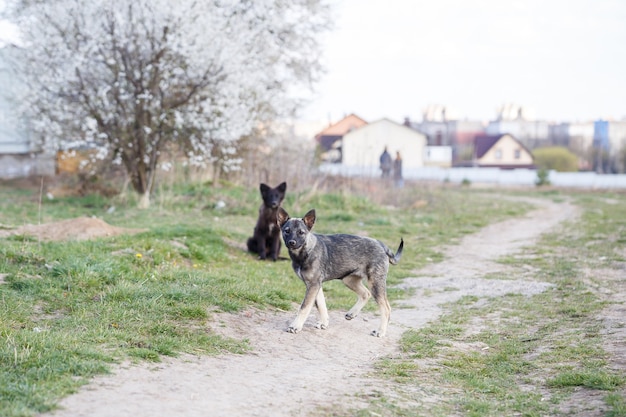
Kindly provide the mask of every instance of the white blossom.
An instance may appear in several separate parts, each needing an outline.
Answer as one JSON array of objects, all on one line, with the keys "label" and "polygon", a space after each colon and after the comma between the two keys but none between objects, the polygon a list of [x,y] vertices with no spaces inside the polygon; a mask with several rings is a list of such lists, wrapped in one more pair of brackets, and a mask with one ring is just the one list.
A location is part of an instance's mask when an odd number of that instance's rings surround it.
[{"label": "white blossom", "polygon": [[296,98],[288,95],[298,85],[309,86],[320,74],[318,34],[328,26],[324,0],[227,0],[213,1],[179,0],[174,4],[169,0],[58,0],[36,1],[16,0],[13,16],[22,31],[23,46],[17,60],[29,90],[23,101],[23,109],[33,122],[33,128],[50,148],[56,148],[69,141],[107,150],[108,157],[124,164],[137,192],[150,193],[161,150],[167,149],[187,150],[191,165],[207,165],[220,156],[228,170],[235,170],[240,162],[233,143],[263,122],[291,111],[296,105]]}]

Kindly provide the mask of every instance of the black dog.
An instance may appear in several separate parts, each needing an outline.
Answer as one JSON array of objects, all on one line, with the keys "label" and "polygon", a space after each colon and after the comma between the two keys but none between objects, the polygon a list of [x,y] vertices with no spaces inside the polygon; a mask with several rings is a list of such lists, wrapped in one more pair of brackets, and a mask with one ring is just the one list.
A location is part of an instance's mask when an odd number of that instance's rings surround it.
[{"label": "black dog", "polygon": [[279,255],[281,244],[280,229],[277,223],[277,212],[285,196],[287,185],[285,181],[274,188],[270,188],[268,185],[261,183],[260,187],[263,203],[260,207],[258,219],[255,227],[253,236],[247,240],[247,247],[250,252],[259,254],[259,259],[264,260],[269,256],[275,262]]},{"label": "black dog", "polygon": [[[399,263],[403,249],[402,238],[395,254],[383,243],[375,239],[345,234],[324,235],[313,233],[312,229],[316,219],[315,210],[311,210],[302,218],[291,218],[283,208],[278,208],[278,223],[282,230],[283,238],[288,249],[294,271],[306,286],[305,296],[297,316],[288,328],[287,332],[296,333],[300,331],[313,306],[317,307],[321,320],[316,324],[317,328],[326,329],[329,323],[329,318],[321,283],[339,278],[343,283],[357,294],[357,302],[344,317],[349,321],[357,316],[372,295],[380,308],[381,321],[378,329],[371,332],[372,336],[383,337],[386,333],[390,317],[390,307],[386,293],[386,281],[389,265]],[[366,281],[369,290],[363,285]]]}]

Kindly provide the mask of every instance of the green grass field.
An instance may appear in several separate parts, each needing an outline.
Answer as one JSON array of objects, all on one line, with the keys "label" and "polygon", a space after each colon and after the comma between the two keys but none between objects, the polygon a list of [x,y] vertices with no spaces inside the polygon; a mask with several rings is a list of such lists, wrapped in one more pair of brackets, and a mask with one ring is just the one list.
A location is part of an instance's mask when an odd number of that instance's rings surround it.
[{"label": "green grass field", "polygon": [[[0,239],[0,387],[0,415],[8,417],[30,416],[53,409],[58,400],[123,360],[154,361],[184,353],[213,355],[225,352],[246,352],[246,342],[222,338],[206,330],[215,313],[236,311],[250,307],[288,310],[301,301],[303,287],[287,261],[261,263],[243,248],[253,229],[260,200],[257,190],[225,184],[217,188],[195,183],[159,191],[150,210],[136,210],[131,199],[93,196],[46,199],[37,189],[0,185],[0,224],[6,227],[52,222],[82,216],[95,216],[114,226],[144,229],[141,233],[82,241],[50,242],[23,235]],[[578,386],[605,391],[608,415],[626,415],[623,396],[624,376],[608,367],[597,315],[606,303],[580,275],[580,268],[623,268],[626,242],[626,196],[615,193],[565,193],[525,191],[544,198],[571,198],[585,210],[582,223],[571,225],[571,234],[547,237],[523,259],[503,259],[506,263],[527,262],[540,269],[542,279],[557,284],[558,303],[542,294],[531,298],[505,297],[479,307],[471,307],[471,299],[448,307],[443,319],[422,330],[407,332],[402,342],[403,357],[384,359],[379,365],[401,391],[424,380],[450,394],[450,402],[426,413],[381,398],[359,414],[366,415],[372,410],[383,415],[515,415],[546,415],[553,404],[542,404],[541,398],[519,386],[536,382],[556,401]],[[402,236],[406,242],[403,262],[389,271],[391,287],[425,264],[442,260],[439,246],[452,243],[490,223],[524,213],[532,207],[501,198],[501,192],[455,187],[409,186],[396,191],[371,187],[362,189],[290,192],[283,205],[292,216],[302,216],[310,207],[317,210],[316,232],[368,233],[395,248]],[[468,341],[459,326],[494,309],[506,311],[516,320],[486,323],[485,332],[470,337],[494,346],[499,355],[475,356],[440,348],[451,341]],[[329,309],[352,304],[353,294],[340,284],[330,283],[326,292]],[[530,326],[537,329],[532,340],[522,341]],[[437,364],[425,369],[418,365],[420,357]],[[527,353],[534,350],[543,350],[530,364]],[[401,297],[400,291],[390,289],[390,299]],[[610,286],[594,276],[591,281],[601,286]]]}]

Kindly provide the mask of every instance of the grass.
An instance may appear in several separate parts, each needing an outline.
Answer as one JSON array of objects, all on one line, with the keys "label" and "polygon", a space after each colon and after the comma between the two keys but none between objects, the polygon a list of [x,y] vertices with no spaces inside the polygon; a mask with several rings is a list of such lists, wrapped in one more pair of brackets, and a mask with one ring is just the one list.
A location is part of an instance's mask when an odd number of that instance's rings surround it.
[{"label": "grass", "polygon": [[[204,184],[186,184],[160,189],[150,210],[135,210],[131,196],[108,199],[96,196],[41,199],[38,188],[28,189],[0,186],[0,225],[15,225],[44,223],[80,216],[97,216],[113,226],[145,229],[143,233],[76,242],[42,242],[27,236],[4,238],[0,247],[0,269],[4,282],[0,287],[0,416],[30,416],[53,409],[58,400],[123,360],[158,361],[163,357],[188,353],[212,355],[223,352],[246,353],[246,341],[223,338],[207,330],[216,313],[240,311],[249,307],[288,310],[301,301],[302,285],[286,261],[260,263],[243,248],[254,227],[259,201],[258,190],[228,185],[213,188]],[[624,399],[614,394],[622,382],[602,361],[599,327],[591,318],[605,305],[577,278],[578,265],[561,261],[560,251],[586,250],[578,256],[598,256],[624,238],[623,234],[607,247],[605,240],[615,236],[614,212],[607,209],[623,209],[623,198],[617,206],[599,207],[593,196],[581,197],[581,204],[586,207],[585,221],[575,233],[580,243],[564,239],[541,242],[541,256],[528,255],[545,276],[539,278],[558,283],[560,301],[507,297],[480,308],[472,298],[448,307],[451,313],[426,328],[405,334],[402,358],[388,358],[378,366],[401,387],[415,385],[425,375],[447,387],[468,392],[449,405],[438,405],[431,410],[442,415],[458,406],[470,415],[488,415],[515,409],[532,410],[537,398],[516,388],[508,395],[501,386],[513,387],[521,374],[527,382],[534,378],[535,362],[524,358],[543,341],[552,340],[554,347],[539,360],[550,365],[557,354],[562,355],[545,390],[567,391],[578,378],[591,385],[606,381],[608,402],[618,414]],[[438,248],[493,222],[525,213],[531,206],[501,198],[498,193],[478,192],[465,188],[405,187],[402,191],[370,190],[289,193],[284,205],[291,215],[300,216],[312,207],[317,209],[316,232],[365,233],[380,239],[395,249],[401,236],[406,241],[403,262],[389,270],[391,287],[416,269],[443,258]],[[496,325],[479,335],[465,336],[462,328],[468,321],[500,309],[510,312],[505,330]],[[353,303],[355,296],[340,283],[331,282],[325,289],[329,309],[345,308]],[[487,343],[498,356],[455,354],[450,341]],[[372,401],[389,415],[424,415],[382,396]],[[531,324],[536,304],[545,308],[535,314],[555,318],[542,322],[536,340],[526,341],[522,336]],[[603,255],[602,267],[611,267],[619,255]],[[577,348],[570,346],[580,332],[590,335]],[[565,359],[576,355],[588,358],[583,367]],[[402,298],[401,290],[390,290],[390,299]],[[562,345],[557,343],[556,333],[567,335]],[[421,361],[436,361],[434,366],[425,368]],[[520,323],[513,319],[518,312],[524,313]]]},{"label": "grass", "polygon": [[[626,263],[626,196],[617,194],[598,195],[583,194],[568,196],[584,210],[580,221],[568,224],[556,233],[545,235],[539,245],[526,249],[524,255],[503,259],[505,263],[521,268],[531,266],[534,272],[525,278],[554,283],[554,289],[531,297],[511,294],[481,302],[474,297],[468,297],[446,306],[444,315],[437,321],[421,329],[407,331],[401,341],[402,355],[381,360],[378,366],[386,377],[395,381],[400,398],[409,398],[409,393],[419,387],[433,390],[441,401],[435,406],[427,402],[404,407],[401,401],[393,402],[394,411],[389,413],[390,405],[380,406],[380,399],[371,402],[370,415],[450,415],[483,416],[520,415],[526,416],[566,415],[577,410],[585,415],[590,411],[595,415],[626,416],[624,390],[626,379],[623,370],[615,369],[609,362],[610,356],[606,349],[605,326],[602,322],[602,312],[612,301],[603,295],[623,291],[623,267]],[[584,409],[590,405],[583,403],[568,404],[568,397],[575,391],[581,394],[604,391],[605,413]],[[481,330],[477,333],[465,331],[471,324]]]}]

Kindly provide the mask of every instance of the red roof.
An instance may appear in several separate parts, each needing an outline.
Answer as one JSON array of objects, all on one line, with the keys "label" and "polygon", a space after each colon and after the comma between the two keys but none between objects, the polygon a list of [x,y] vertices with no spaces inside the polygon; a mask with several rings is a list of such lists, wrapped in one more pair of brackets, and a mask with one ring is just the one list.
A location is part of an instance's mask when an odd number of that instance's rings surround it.
[{"label": "red roof", "polygon": [[336,123],[332,124],[317,134],[316,138],[323,136],[342,136],[349,132],[353,130],[361,127],[367,124],[367,122],[354,114],[350,114],[342,119]]}]

